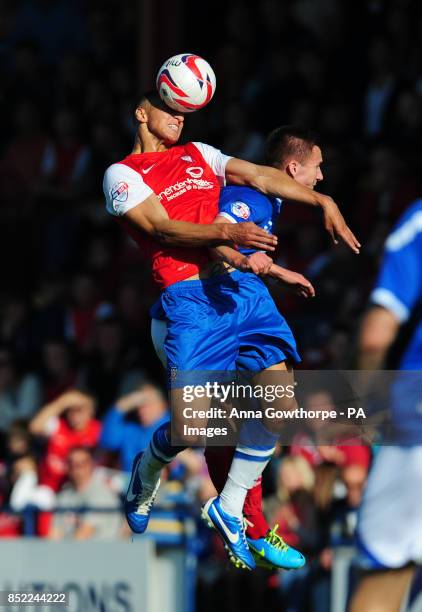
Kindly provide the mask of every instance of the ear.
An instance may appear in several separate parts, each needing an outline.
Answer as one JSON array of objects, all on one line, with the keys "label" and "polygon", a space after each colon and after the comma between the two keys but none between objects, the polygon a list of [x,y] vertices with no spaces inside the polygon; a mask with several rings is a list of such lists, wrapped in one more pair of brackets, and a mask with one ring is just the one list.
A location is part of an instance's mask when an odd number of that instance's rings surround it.
[{"label": "ear", "polygon": [[146,110],[141,106],[140,106],[136,108],[135,113],[136,120],[140,123],[147,123],[148,119],[148,116]]},{"label": "ear", "polygon": [[293,178],[295,178],[296,175],[298,170],[298,163],[294,160],[293,160],[289,162],[286,167],[286,171],[289,176]]}]

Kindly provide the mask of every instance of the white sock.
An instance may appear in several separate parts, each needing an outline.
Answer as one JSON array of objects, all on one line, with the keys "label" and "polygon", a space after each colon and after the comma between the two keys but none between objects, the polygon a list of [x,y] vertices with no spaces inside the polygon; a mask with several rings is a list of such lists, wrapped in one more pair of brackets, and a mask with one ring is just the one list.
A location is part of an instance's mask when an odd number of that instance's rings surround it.
[{"label": "white sock", "polygon": [[223,510],[234,516],[242,517],[243,507],[248,490],[254,486],[256,480],[261,474],[270,460],[275,449],[273,448],[265,451],[248,448],[244,446],[238,445],[231,466],[226,483],[220,495],[220,500]]}]

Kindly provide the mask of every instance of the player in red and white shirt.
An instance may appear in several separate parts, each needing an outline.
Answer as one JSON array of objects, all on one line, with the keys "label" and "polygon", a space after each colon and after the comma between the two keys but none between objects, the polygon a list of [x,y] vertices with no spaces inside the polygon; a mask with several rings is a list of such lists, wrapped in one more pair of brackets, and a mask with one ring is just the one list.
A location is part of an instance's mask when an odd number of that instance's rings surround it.
[{"label": "player in red and white shirt", "polygon": [[[333,237],[339,236],[357,253],[360,246],[332,199],[308,189],[276,169],[257,165],[227,156],[210,146],[200,143],[177,145],[183,126],[184,116],[164,107],[156,94],[144,96],[136,110],[138,129],[134,153],[105,171],[104,188],[108,211],[119,218],[138,243],[145,256],[151,260],[154,279],[164,290],[161,297],[161,306],[167,322],[166,351],[169,371],[234,370],[236,358],[236,329],[234,296],[236,292],[236,277],[220,267],[217,277],[207,250],[200,247],[231,243],[264,250],[272,250],[277,240],[252,224],[212,224],[217,215],[220,186],[225,182],[253,187],[263,193],[322,207],[326,227]],[[151,509],[159,484],[159,472],[182,448],[171,447],[169,429],[164,426],[155,432],[149,448],[135,459],[126,502],[126,516],[132,529],[140,534],[146,529]],[[251,570],[255,565],[245,540],[241,515],[244,496],[266,464],[261,462],[240,486],[232,485],[232,493],[240,512],[231,514],[225,512],[219,516],[226,525],[219,532],[224,536],[231,532],[233,539],[224,537],[234,558]],[[176,429],[183,433],[183,420],[175,409],[173,416]],[[172,393],[172,404],[178,395],[176,388]],[[284,361],[279,369],[287,370]]]}]

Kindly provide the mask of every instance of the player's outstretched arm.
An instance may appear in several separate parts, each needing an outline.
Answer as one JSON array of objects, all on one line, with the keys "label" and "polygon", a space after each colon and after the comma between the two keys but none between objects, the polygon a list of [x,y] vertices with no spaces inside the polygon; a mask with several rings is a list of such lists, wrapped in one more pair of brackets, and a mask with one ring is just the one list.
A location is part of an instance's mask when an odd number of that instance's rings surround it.
[{"label": "player's outstretched arm", "polygon": [[360,244],[346,223],[336,204],[331,197],[316,192],[302,185],[284,173],[274,168],[258,165],[235,158],[231,158],[226,165],[226,179],[229,184],[244,185],[252,187],[267,195],[271,195],[285,199],[301,202],[313,206],[322,208],[324,216],[324,224],[326,229],[330,234],[335,244],[340,237],[355,253],[359,253]]},{"label": "player's outstretched arm", "polygon": [[257,252],[247,256],[248,263],[250,270],[260,275],[272,277],[300,296],[306,298],[315,296],[315,290],[310,281],[301,274],[275,264],[265,253]]},{"label": "player's outstretched arm", "polygon": [[123,217],[136,229],[147,233],[166,245],[171,246],[185,246],[189,247],[212,246],[220,244],[230,245],[234,244],[247,247],[273,251],[278,239],[252,223],[234,224],[229,223],[219,224],[197,224],[169,219],[166,211],[155,195],[151,195],[139,204],[126,212]]},{"label": "player's outstretched arm", "polygon": [[315,289],[308,279],[301,274],[274,264],[273,263],[267,276],[273,277],[300,296],[306,298],[315,296]]}]

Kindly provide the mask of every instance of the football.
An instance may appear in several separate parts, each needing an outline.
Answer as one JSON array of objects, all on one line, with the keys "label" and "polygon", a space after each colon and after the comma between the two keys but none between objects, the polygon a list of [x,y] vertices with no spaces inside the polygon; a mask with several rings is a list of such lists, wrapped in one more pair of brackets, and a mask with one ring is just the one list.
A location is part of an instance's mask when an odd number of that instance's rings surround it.
[{"label": "football", "polygon": [[164,62],[157,74],[156,85],[159,94],[164,103],[174,110],[185,113],[196,111],[206,106],[213,97],[216,86],[215,74],[207,61],[197,55],[188,53],[182,53],[171,57]]}]

